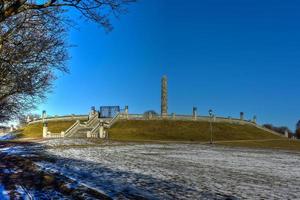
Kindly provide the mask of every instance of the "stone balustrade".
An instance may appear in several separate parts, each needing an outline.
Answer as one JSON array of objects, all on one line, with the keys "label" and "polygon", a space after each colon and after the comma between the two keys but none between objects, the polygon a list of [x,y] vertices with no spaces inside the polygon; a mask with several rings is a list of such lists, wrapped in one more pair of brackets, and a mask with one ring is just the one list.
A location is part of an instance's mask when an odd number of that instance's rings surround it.
[{"label": "stone balustrade", "polygon": [[41,123],[45,121],[49,122],[54,121],[70,121],[79,120],[84,121],[88,120],[89,116],[90,115],[69,115],[65,116],[49,117],[43,119],[39,119],[32,121],[31,121],[27,123],[30,124]]}]

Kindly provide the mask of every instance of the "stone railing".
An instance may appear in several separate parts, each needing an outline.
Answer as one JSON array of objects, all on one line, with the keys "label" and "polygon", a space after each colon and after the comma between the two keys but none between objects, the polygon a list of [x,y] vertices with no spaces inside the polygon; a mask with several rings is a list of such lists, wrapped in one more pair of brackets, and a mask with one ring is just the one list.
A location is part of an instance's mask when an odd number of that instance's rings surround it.
[{"label": "stone railing", "polygon": [[65,131],[64,135],[65,137],[71,135],[77,128],[80,124],[80,122],[78,119],[72,126]]},{"label": "stone railing", "polygon": [[102,124],[98,123],[92,130],[90,133],[93,134],[97,134],[99,131],[100,125]]},{"label": "stone railing", "polygon": [[61,133],[48,133],[46,138],[62,138],[65,136]]},{"label": "stone railing", "polygon": [[256,125],[256,123],[255,122],[238,119],[232,118],[216,117],[202,116],[182,115],[168,115],[163,117],[159,115],[159,116],[146,117],[142,114],[128,114],[120,113],[118,117],[119,119],[138,120],[173,120],[192,121],[204,121],[208,122],[212,120],[214,122],[220,122],[218,123],[224,122],[228,123],[247,124]]},{"label": "stone railing", "polygon": [[[118,113],[115,117],[110,120],[108,124],[106,124],[106,128],[109,128],[119,120],[123,115],[122,113]],[[124,115],[126,115],[125,113]]]},{"label": "stone railing", "polygon": [[229,123],[243,125],[247,124],[268,132],[279,136],[285,137],[285,136],[281,134],[257,124],[256,122],[249,120],[245,120],[233,118],[227,117],[229,118],[219,117],[200,116],[184,115],[174,115],[176,114],[165,116],[163,117],[159,115],[159,116],[146,117],[142,114],[127,114],[121,113],[118,117],[118,119],[127,120],[173,120],[192,121],[199,121],[210,122],[212,119],[212,122],[217,123]]},{"label": "stone railing", "polygon": [[[44,118],[44,120],[48,122],[51,121],[65,121],[82,120],[88,120],[88,115],[68,115],[64,116],[50,117]],[[32,121],[27,124],[43,123],[43,119],[38,119],[33,121]]]},{"label": "stone railing", "polygon": [[[54,138],[69,137],[81,128],[89,127],[94,128],[88,133],[90,138],[94,138],[99,137],[99,132],[102,121],[102,126],[108,129],[112,126],[119,120],[170,120],[193,121],[198,121],[209,122],[211,121],[215,123],[229,123],[236,124],[245,125],[245,124],[254,126],[262,130],[267,131],[276,135],[283,136],[283,135],[271,130],[261,126],[252,121],[248,121],[240,119],[232,118],[202,116],[190,115],[175,115],[175,114],[164,116],[149,116],[145,117],[145,115],[141,114],[129,114],[122,112],[124,113],[119,113],[113,118],[107,118],[99,119],[97,114],[91,118],[84,124],[80,123],[79,119],[88,119],[88,115],[66,116],[50,118],[45,119],[48,121],[55,120],[72,120],[77,119],[77,121],[69,128],[64,132],[60,133],[48,133],[46,138]],[[36,123],[43,120],[38,120],[30,123]]]},{"label": "stone railing", "polygon": [[287,137],[284,135],[279,133],[272,130],[259,125],[256,125],[256,127],[260,129],[268,132],[282,137]]},{"label": "stone railing", "polygon": [[88,120],[85,124],[87,126],[91,126],[94,122],[98,121],[99,117],[98,119],[98,115],[94,115],[93,117]]},{"label": "stone railing", "polygon": [[93,132],[88,132],[87,134],[87,138],[97,138],[98,140],[99,136],[99,133],[96,132],[92,133]]}]

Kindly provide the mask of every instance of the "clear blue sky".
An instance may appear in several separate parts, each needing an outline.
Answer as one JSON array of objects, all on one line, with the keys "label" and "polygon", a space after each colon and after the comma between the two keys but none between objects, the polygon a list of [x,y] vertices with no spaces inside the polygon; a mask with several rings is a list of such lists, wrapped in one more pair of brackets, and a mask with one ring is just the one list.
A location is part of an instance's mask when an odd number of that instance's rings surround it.
[{"label": "clear blue sky", "polygon": [[71,73],[59,76],[52,93],[48,95],[48,100],[40,106],[38,112],[44,109],[51,115],[58,114],[87,113],[92,105],[118,105],[123,106],[128,105],[131,113],[140,113],[150,109],[160,112],[160,80],[162,75],[167,75],[169,80],[169,112],[188,114],[192,112],[192,107],[197,106],[200,114],[206,114],[211,107],[217,115],[238,117],[240,111],[244,111],[247,118],[257,115],[260,123],[272,123],[276,125],[287,125],[294,130],[295,123],[300,119],[300,14],[300,2],[295,0],[288,1],[282,0],[185,0],[141,0],[136,5],[129,7],[129,13],[113,22],[115,30],[108,34],[94,24],[78,20],[77,29],[71,29],[69,39],[71,43],[77,46],[70,49],[71,58],[68,63]]}]

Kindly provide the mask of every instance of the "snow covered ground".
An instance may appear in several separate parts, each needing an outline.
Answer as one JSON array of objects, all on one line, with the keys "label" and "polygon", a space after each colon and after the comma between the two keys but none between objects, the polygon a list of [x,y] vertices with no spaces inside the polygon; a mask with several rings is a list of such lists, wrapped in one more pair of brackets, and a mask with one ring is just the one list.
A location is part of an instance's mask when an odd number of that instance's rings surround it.
[{"label": "snow covered ground", "polygon": [[15,138],[16,137],[16,133],[3,133],[5,134],[1,134],[0,137],[0,141],[3,140],[10,140]]},{"label": "snow covered ground", "polygon": [[119,144],[103,145],[95,147],[59,147],[60,142],[54,140],[46,142],[50,147],[45,152],[57,158],[55,163],[43,161],[37,163],[42,169],[59,172],[88,186],[94,188],[115,199],[128,199],[144,197],[150,199],[300,199],[300,153],[269,150],[236,149],[194,144],[131,144],[123,145]]}]

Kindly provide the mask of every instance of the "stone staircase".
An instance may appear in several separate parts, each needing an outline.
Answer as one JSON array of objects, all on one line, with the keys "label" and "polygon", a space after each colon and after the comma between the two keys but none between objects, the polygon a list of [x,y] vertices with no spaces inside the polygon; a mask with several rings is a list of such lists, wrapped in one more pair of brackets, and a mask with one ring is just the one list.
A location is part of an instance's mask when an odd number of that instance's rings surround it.
[{"label": "stone staircase", "polygon": [[88,136],[88,132],[91,136],[92,137],[99,137],[98,134],[101,126],[106,129],[110,128],[116,121],[118,121],[120,115],[118,114],[113,118],[99,118],[98,115],[95,115],[88,120],[87,122],[83,123],[81,123],[78,121],[71,126],[65,133],[65,137],[72,138],[87,138]]},{"label": "stone staircase", "polygon": [[69,137],[80,138],[86,138],[87,136],[88,131],[92,131],[93,128],[89,127],[82,127],[80,128]]},{"label": "stone staircase", "polygon": [[93,116],[93,117],[88,120],[88,121],[84,123],[80,123],[80,121],[78,121],[71,126],[65,133],[65,137],[78,138],[86,138],[87,136],[87,132],[92,130],[94,126],[96,126],[99,122],[98,116],[96,115]]}]

